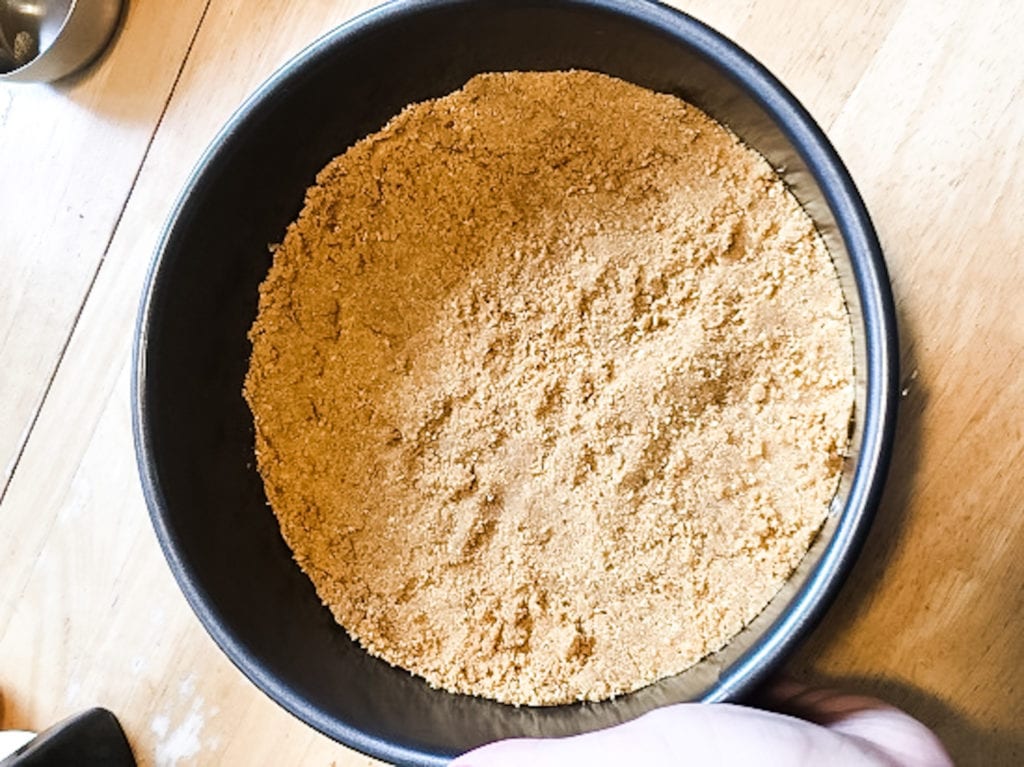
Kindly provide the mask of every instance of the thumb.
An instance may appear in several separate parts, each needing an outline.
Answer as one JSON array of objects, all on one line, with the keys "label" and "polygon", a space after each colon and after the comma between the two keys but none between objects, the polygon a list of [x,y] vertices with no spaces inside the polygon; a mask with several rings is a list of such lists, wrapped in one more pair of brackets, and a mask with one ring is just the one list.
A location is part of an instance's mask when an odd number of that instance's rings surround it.
[{"label": "thumb", "polygon": [[624,764],[641,764],[653,767],[665,767],[691,764],[706,767],[748,767],[751,763],[769,767],[793,767],[830,764],[846,767],[892,767],[892,763],[867,743],[798,719],[761,710],[726,704],[702,704],[690,703],[671,706],[656,710],[628,723],[587,734],[558,739],[523,739],[503,741],[479,748],[456,759],[450,767],[563,767],[570,764],[591,767],[620,767]]}]

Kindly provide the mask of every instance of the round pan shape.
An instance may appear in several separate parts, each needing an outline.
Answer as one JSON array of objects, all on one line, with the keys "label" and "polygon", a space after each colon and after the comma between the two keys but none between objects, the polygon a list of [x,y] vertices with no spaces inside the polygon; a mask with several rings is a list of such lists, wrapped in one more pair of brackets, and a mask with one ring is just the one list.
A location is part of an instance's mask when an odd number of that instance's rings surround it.
[{"label": "round pan shape", "polygon": [[[820,618],[858,555],[881,493],[890,455],[897,400],[897,334],[891,293],[876,234],[852,180],[827,139],[794,97],[753,58],[721,35],[681,12],[644,0],[402,0],[374,9],[321,38],[278,71],[241,107],[202,157],[171,214],[156,253],[141,304],[134,349],[133,417],[139,468],[152,521],[171,569],[201,622],[226,654],[255,684],[298,718],[344,744],[393,763],[437,765],[481,743],[512,736],[554,736],[578,733],[626,721],[661,705],[687,700],[726,701],[742,697],[782,661]],[[837,266],[852,320],[857,376],[851,451],[830,516],[801,566],[766,610],[725,647],[685,672],[611,701],[542,708],[519,707],[442,691],[362,651],[334,621],[294,561],[266,501],[254,460],[252,419],[241,394],[250,351],[246,334],[257,313],[258,286],[269,268],[268,243],[277,242],[299,211],[317,170],[360,138],[378,129],[407,104],[448,94],[480,71],[592,69],[689,100],[725,124],[777,167],[822,232]]]}]

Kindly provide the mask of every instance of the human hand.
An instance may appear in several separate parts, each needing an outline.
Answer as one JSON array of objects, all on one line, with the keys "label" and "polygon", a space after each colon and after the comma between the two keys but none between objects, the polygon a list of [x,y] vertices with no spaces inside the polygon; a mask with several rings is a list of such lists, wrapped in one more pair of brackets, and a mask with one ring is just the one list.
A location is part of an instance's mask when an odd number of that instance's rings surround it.
[{"label": "human hand", "polygon": [[783,680],[769,689],[765,701],[774,711],[727,704],[680,704],[659,709],[619,726],[569,738],[508,740],[483,746],[456,759],[450,767],[564,767],[568,765],[670,767],[695,764],[704,767],[796,767],[824,765],[839,767],[954,767],[939,739],[919,721],[879,700],[865,696],[812,688],[797,682]]}]

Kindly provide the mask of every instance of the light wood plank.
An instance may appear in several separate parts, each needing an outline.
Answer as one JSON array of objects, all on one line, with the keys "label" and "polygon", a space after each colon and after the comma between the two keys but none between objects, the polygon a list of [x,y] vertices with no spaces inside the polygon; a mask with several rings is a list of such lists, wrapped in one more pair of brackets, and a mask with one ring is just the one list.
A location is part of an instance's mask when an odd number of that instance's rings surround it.
[{"label": "light wood plank", "polygon": [[6,484],[117,223],[207,0],[184,0],[174,3],[129,3],[123,24],[107,52],[96,65],[53,86],[0,84],[0,312],[0,403],[0,493]]},{"label": "light wood plank", "polygon": [[[280,64],[319,35],[370,4],[357,2],[294,6],[285,11],[253,2],[213,2],[130,200],[0,513],[0,561],[10,562],[12,574],[0,596],[0,657],[17,661],[2,664],[0,683],[6,702],[0,727],[40,728],[89,704],[104,703],[116,711],[127,729],[140,764],[253,763],[288,764],[304,753],[310,762],[350,767],[373,763],[311,731],[254,690],[207,637],[181,597],[156,544],[139,491],[132,454],[128,404],[128,356],[139,291],[162,223],[198,155],[241,101]],[[226,47],[224,40],[240,41],[238,47]]]}]

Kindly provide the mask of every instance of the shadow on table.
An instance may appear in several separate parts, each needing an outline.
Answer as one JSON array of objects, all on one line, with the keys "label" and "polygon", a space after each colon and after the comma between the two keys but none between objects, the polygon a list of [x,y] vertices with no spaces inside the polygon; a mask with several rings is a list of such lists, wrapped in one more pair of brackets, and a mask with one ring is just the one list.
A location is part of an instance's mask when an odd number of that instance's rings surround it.
[{"label": "shadow on table", "polygon": [[[152,89],[154,85],[151,81],[141,82],[137,76],[128,72],[138,70],[141,62],[130,60],[131,51],[121,51],[122,46],[132,47],[133,40],[125,40],[127,35],[138,37],[140,25],[144,27],[146,22],[137,18],[129,22],[129,16],[135,12],[139,0],[123,0],[121,15],[109,41],[95,59],[80,69],[56,81],[44,85],[64,100],[93,115],[113,119],[120,123],[150,124],[151,129],[155,129],[162,117],[153,122],[155,115],[151,103],[141,96],[140,88]],[[181,70],[169,84],[163,102],[164,109],[175,91]],[[181,68],[183,68],[191,50],[190,45],[182,54]],[[94,78],[98,80],[95,87],[89,87]]]},{"label": "shadow on table", "polygon": [[[958,767],[1024,765],[1024,726],[1011,731],[981,727],[952,705],[904,682],[878,677],[827,677],[814,672],[813,661],[825,647],[838,645],[865,613],[870,610],[887,570],[899,551],[906,545],[907,511],[918,486],[922,435],[929,394],[927,382],[917,375],[916,330],[909,317],[897,307],[901,336],[901,389],[905,392],[901,402],[892,462],[884,496],[864,549],[845,586],[825,618],[791,664],[798,677],[814,684],[875,696],[903,709],[935,731],[946,746]],[[1000,662],[1024,666],[1024,641],[1015,657]],[[1020,694],[1020,690],[1006,689],[1007,697]]]},{"label": "shadow on table", "polygon": [[24,730],[31,729],[27,714],[15,705],[14,697],[10,692],[0,688],[0,730]]},{"label": "shadow on table", "polygon": [[900,548],[906,544],[907,512],[919,478],[922,433],[929,394],[927,382],[919,376],[916,351],[917,334],[910,317],[897,305],[901,353],[901,397],[891,464],[884,494],[863,550],[838,597],[800,655],[807,658],[818,654],[812,648],[836,644],[869,609],[876,596],[876,586],[883,581],[885,574]]}]

